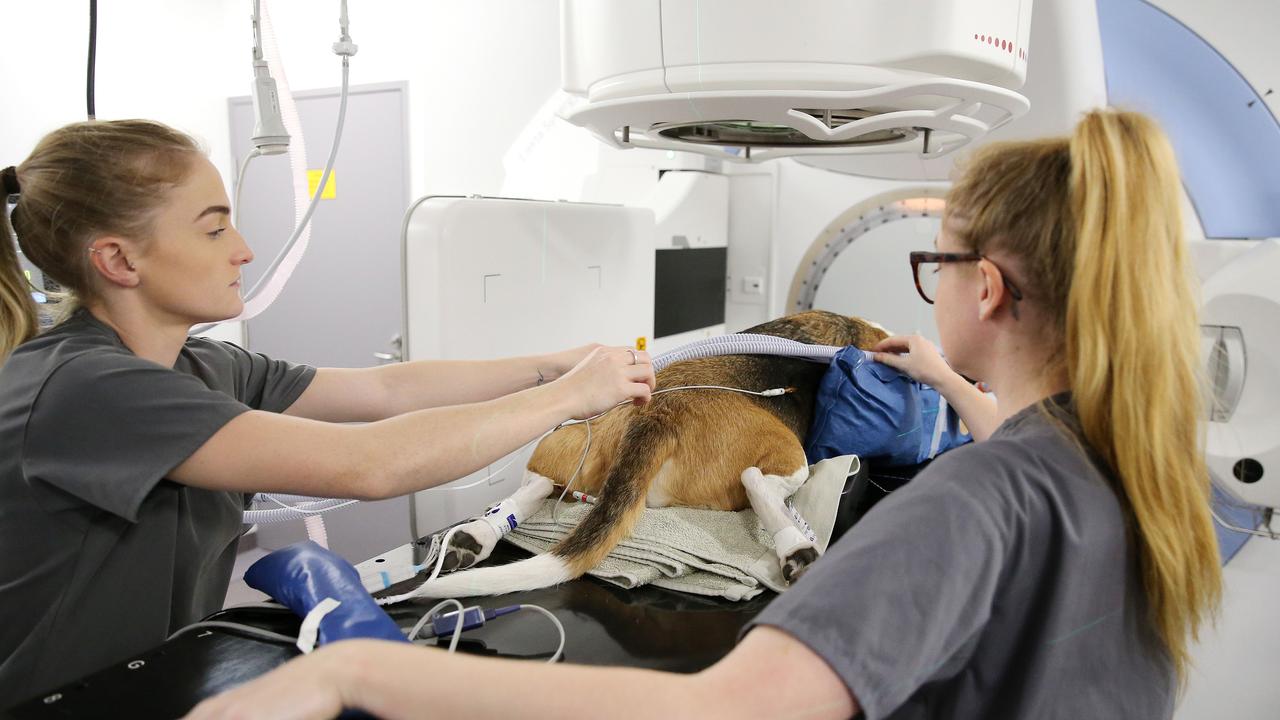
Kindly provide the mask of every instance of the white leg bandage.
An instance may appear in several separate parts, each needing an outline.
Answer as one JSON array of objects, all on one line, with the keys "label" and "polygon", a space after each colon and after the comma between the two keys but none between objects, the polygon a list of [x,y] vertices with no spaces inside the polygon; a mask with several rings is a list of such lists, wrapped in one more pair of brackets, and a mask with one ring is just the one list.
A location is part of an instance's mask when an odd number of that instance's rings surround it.
[{"label": "white leg bandage", "polygon": [[741,479],[751,504],[765,530],[772,535],[777,555],[790,581],[789,565],[797,566],[797,557],[804,551],[803,555],[816,557],[817,549],[814,543],[797,525],[792,516],[793,509],[787,506],[786,499],[795,492],[808,476],[808,468],[804,467],[789,476],[765,475],[756,467],[750,467],[743,471]]},{"label": "white leg bandage", "polygon": [[[450,543],[450,547],[471,557],[460,567],[469,567],[487,558],[492,552],[499,540],[535,512],[552,492],[553,486],[548,478],[526,470],[522,485],[514,494],[487,510],[483,516],[459,527]],[[465,541],[469,537],[472,542]]]}]

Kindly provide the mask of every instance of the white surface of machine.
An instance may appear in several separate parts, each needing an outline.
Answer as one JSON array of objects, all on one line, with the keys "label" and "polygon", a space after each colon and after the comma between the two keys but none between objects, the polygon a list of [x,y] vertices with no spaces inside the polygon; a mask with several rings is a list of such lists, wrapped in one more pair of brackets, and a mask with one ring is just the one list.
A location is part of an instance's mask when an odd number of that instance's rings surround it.
[{"label": "white surface of machine", "polygon": [[[646,345],[653,329],[654,218],[650,210],[597,204],[429,196],[416,203],[406,215],[403,240],[405,303],[405,359],[487,359],[555,351],[592,342],[636,347]],[[412,505],[416,538],[483,511],[488,504],[511,494],[519,485],[532,446],[485,469],[443,486],[416,493]]]},{"label": "white surface of machine", "polygon": [[1212,275],[1203,287],[1204,305],[1201,318],[1203,334],[1210,349],[1208,361],[1212,403],[1207,433],[1207,459],[1211,473],[1219,485],[1247,503],[1268,508],[1280,508],[1280,407],[1275,400],[1280,397],[1280,305],[1280,290],[1275,281],[1280,265],[1280,240],[1268,240],[1249,250]]},{"label": "white surface of machine", "polygon": [[[566,91],[584,99],[564,116],[615,147],[634,146],[702,152],[745,160],[788,155],[911,152],[926,156],[939,156],[980,138],[993,129],[1026,112],[1029,102],[1016,92],[1025,78],[1032,0],[906,0],[891,3],[824,0],[779,4],[757,0],[653,0],[623,3],[565,0],[562,5],[563,78]],[[724,147],[742,151],[726,155]]]}]

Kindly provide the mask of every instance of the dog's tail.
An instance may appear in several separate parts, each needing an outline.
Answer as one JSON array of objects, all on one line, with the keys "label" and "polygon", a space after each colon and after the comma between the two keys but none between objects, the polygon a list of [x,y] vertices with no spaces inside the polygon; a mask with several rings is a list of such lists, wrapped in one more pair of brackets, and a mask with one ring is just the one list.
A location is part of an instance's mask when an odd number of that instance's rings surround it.
[{"label": "dog's tail", "polygon": [[461,571],[426,583],[412,592],[413,596],[439,598],[491,595],[549,587],[581,576],[594,567],[620,542],[630,534],[644,509],[649,486],[665,462],[674,455],[678,439],[667,415],[651,407],[634,413],[619,445],[618,454],[599,493],[598,500],[578,526],[546,554],[502,566]]}]

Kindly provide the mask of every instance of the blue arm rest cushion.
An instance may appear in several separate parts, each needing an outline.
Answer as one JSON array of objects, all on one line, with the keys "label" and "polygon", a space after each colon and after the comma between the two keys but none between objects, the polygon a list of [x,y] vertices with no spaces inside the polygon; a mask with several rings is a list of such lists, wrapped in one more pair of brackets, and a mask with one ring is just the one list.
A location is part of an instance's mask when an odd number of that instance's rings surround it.
[{"label": "blue arm rest cushion", "polygon": [[804,447],[810,464],[832,457],[851,454],[890,466],[915,465],[972,440],[954,410],[943,402],[937,391],[888,366],[871,360],[865,352],[855,347],[847,347],[835,355],[819,386],[813,421]]},{"label": "blue arm rest cushion", "polygon": [[362,585],[357,570],[343,558],[309,540],[274,551],[256,562],[246,571],[245,580],[249,586],[268,594],[303,618],[318,604],[326,598],[332,597],[342,603],[322,618],[319,626],[318,645],[351,638],[372,638],[408,642],[404,633],[377,603]]}]

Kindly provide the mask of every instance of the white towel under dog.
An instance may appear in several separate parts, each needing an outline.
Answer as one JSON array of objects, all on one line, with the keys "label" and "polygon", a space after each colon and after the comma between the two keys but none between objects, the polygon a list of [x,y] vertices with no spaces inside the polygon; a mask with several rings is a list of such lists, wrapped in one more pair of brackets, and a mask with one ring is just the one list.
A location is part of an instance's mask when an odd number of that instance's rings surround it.
[{"label": "white towel under dog", "polygon": [[[631,536],[620,543],[590,574],[627,588],[648,584],[695,594],[724,597],[734,601],[751,599],[767,588],[781,593],[786,587],[771,536],[762,529],[753,509],[734,512],[675,507],[645,510]],[[810,477],[792,497],[792,504],[812,529],[819,551],[825,551],[830,539],[842,489],[848,475],[857,469],[857,456],[849,455],[823,461],[810,467]],[[545,501],[542,508],[504,538],[530,552],[543,553],[564,537],[590,510],[589,504],[563,504],[557,512],[559,526],[551,520],[555,498]]]}]

